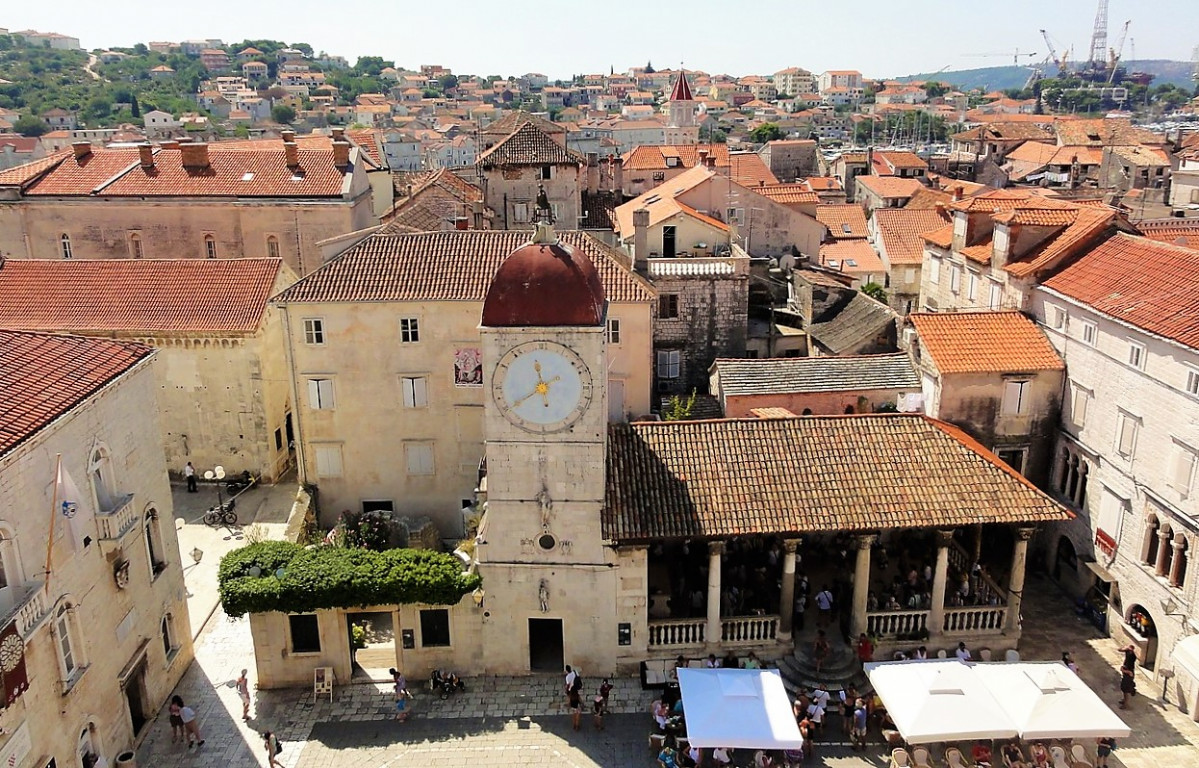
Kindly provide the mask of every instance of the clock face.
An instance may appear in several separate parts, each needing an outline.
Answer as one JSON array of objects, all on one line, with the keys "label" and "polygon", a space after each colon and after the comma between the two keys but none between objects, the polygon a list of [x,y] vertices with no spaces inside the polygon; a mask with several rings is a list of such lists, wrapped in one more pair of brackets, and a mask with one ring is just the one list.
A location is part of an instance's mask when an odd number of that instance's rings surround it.
[{"label": "clock face", "polygon": [[24,652],[24,643],[17,635],[9,635],[0,646],[0,666],[6,672],[11,672],[15,670],[20,663],[22,657]]},{"label": "clock face", "polygon": [[522,344],[509,350],[496,365],[491,382],[492,395],[498,408],[511,423],[530,432],[549,433],[564,430],[576,423],[589,406],[592,398],[592,377],[587,365],[572,349],[553,342],[537,341]]}]

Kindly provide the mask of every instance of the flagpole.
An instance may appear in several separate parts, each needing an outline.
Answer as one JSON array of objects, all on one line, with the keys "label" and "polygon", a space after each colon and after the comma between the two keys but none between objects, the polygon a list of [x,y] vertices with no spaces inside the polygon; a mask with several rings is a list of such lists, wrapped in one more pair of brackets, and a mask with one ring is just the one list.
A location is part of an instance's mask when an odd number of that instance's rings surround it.
[{"label": "flagpole", "polygon": [[47,580],[51,572],[52,555],[55,525],[58,514],[58,493],[61,482],[61,468],[62,456],[60,452],[57,456],[52,506],[51,523],[48,540],[45,568],[45,573]]}]

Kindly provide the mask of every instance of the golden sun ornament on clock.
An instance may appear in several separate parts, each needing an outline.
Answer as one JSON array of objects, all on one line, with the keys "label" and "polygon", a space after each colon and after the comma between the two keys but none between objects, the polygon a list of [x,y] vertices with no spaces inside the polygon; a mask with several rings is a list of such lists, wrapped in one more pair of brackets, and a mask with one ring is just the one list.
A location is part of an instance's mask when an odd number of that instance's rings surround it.
[{"label": "golden sun ornament on clock", "polygon": [[494,369],[491,380],[491,391],[494,402],[509,422],[529,432],[543,434],[563,431],[574,425],[590,406],[593,394],[592,374],[583,359],[569,347],[551,341],[534,341],[516,346],[503,355]]}]

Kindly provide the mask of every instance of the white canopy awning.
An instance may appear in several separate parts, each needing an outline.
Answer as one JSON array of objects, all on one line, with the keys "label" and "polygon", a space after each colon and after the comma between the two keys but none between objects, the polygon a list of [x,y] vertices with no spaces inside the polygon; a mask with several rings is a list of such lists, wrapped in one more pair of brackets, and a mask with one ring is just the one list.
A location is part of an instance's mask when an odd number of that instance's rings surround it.
[{"label": "white canopy awning", "polygon": [[1059,662],[1015,662],[999,664],[979,664],[974,666],[974,673],[981,678],[1003,708],[1015,721],[1022,739],[1038,739],[1095,738],[1102,736],[1127,737],[1131,729],[1071,670]]},{"label": "white canopy awning", "polygon": [[1018,732],[1014,720],[1000,705],[981,679],[973,674],[972,666],[955,658],[873,663],[866,664],[865,669],[871,683],[903,738],[910,743],[926,743],[965,739],[999,739],[1015,737]]},{"label": "white canopy awning", "polygon": [[752,749],[800,749],[804,744],[778,669],[701,669],[679,668],[677,674],[684,707],[687,735],[690,744],[702,748],[728,747]]}]

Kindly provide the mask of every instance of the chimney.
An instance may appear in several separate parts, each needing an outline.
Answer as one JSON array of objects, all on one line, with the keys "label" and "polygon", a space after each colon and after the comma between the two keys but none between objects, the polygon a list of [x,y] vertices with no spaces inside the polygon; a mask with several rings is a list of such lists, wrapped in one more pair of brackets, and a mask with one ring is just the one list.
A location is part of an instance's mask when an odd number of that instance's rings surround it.
[{"label": "chimney", "polygon": [[208,147],[206,143],[188,143],[180,145],[182,165],[185,169],[207,169],[210,165],[208,155]]},{"label": "chimney", "polygon": [[642,274],[648,274],[648,255],[649,251],[648,238],[648,230],[650,218],[650,211],[646,208],[638,208],[633,211],[634,239],[634,270]]},{"label": "chimney", "polygon": [[176,140],[170,140],[166,141],[160,142],[160,148],[163,150],[177,150],[180,146],[180,142]]},{"label": "chimney", "polygon": [[479,230],[483,230],[483,205],[482,201],[476,200],[471,202],[471,206],[474,229]]},{"label": "chimney", "polygon": [[587,192],[592,195],[596,194],[598,190],[599,176],[598,153],[589,151],[586,155],[586,174]]},{"label": "chimney", "polygon": [[143,168],[151,168],[155,165],[153,150],[153,146],[148,143],[143,143],[138,146],[139,151],[140,163]]},{"label": "chimney", "polygon": [[283,145],[285,153],[286,163],[287,167],[293,169],[299,167],[298,145],[293,141],[285,141]]},{"label": "chimney", "polygon": [[613,191],[623,193],[623,161],[619,158],[614,158],[612,180]]},{"label": "chimney", "polygon": [[962,200],[964,195],[964,190],[962,185],[955,185],[952,189],[952,201],[957,202]]},{"label": "chimney", "polygon": [[284,143],[291,142],[295,141],[295,134],[294,130],[286,129],[280,133],[281,138]]},{"label": "chimney", "polygon": [[873,146],[868,146],[866,153],[866,168],[865,173],[869,174],[872,173],[873,166],[873,162],[874,150]]},{"label": "chimney", "polygon": [[336,127],[338,128],[333,128],[331,133],[333,141],[343,141],[345,136],[344,128]]},{"label": "chimney", "polygon": [[715,171],[717,165],[717,158],[714,156],[709,154],[705,159],[704,163],[708,169]]},{"label": "chimney", "polygon": [[82,159],[91,154],[92,150],[90,142],[84,141],[78,141],[71,144],[76,159]]},{"label": "chimney", "polygon": [[709,154],[709,150],[705,148],[702,148],[697,151],[698,157],[698,165],[706,167],[708,165],[707,161]]},{"label": "chimney", "polygon": [[454,224],[455,230],[461,231],[465,231],[469,229],[469,218],[465,216],[457,216],[454,220]]},{"label": "chimney", "polygon": [[342,140],[335,140],[332,145],[333,147],[334,163],[336,167],[344,167],[349,165],[349,156],[351,145],[349,142]]}]

